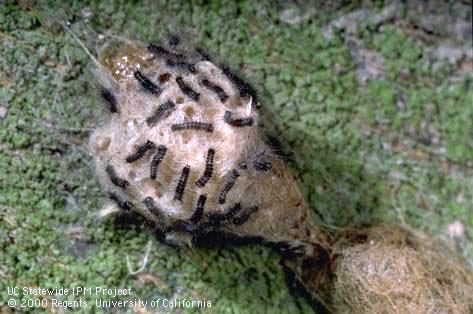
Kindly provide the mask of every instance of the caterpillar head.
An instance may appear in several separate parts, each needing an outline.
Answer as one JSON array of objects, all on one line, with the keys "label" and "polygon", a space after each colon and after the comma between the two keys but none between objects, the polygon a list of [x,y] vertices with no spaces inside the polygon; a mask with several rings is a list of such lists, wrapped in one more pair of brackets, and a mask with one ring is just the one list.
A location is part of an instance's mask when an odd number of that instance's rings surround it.
[{"label": "caterpillar head", "polygon": [[102,61],[102,95],[111,110],[109,120],[95,130],[90,139],[90,150],[94,158],[99,181],[111,199],[101,213],[134,212],[144,217],[149,224],[161,231],[166,241],[177,245],[190,242],[203,235],[212,233],[242,237],[256,237],[271,242],[298,242],[311,239],[312,230],[309,226],[309,210],[295,182],[288,173],[284,162],[265,141],[259,130],[258,102],[253,88],[227,68],[220,68],[198,49],[181,48],[175,45],[161,46],[152,44],[128,43]]}]

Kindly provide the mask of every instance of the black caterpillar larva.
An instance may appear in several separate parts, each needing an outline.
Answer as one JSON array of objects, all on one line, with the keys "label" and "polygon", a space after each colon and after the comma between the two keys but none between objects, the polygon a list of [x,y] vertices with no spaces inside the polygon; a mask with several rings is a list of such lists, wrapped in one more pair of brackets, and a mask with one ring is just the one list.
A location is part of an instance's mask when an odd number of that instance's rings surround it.
[{"label": "black caterpillar larva", "polygon": [[197,71],[194,64],[189,63],[184,61],[176,61],[172,59],[168,59],[167,58],[166,63],[168,66],[177,68],[185,70],[191,73],[196,73]]},{"label": "black caterpillar larva", "polygon": [[154,201],[152,197],[146,197],[143,201],[143,203],[149,211],[153,214],[158,217],[161,217],[162,215],[161,210],[156,206]]},{"label": "black caterpillar larva", "polygon": [[207,216],[209,220],[212,224],[218,224],[226,220],[228,220],[235,216],[240,210],[241,208],[241,203],[237,203],[227,211],[223,213],[216,212],[210,213]]},{"label": "black caterpillar larva", "polygon": [[196,223],[201,220],[201,219],[203,215],[205,204],[207,198],[206,194],[201,194],[198,199],[196,208],[189,220],[190,222],[195,223]]},{"label": "black caterpillar larva", "polygon": [[101,88],[101,92],[100,94],[103,99],[107,102],[109,106],[109,110],[113,113],[116,113],[117,111],[117,101],[115,97],[112,92],[108,89],[104,88]]},{"label": "black caterpillar larva", "polygon": [[134,76],[138,81],[143,88],[147,91],[155,95],[159,95],[161,92],[161,90],[159,86],[154,83],[148,78],[145,76],[139,71],[135,71]]},{"label": "black caterpillar larva", "polygon": [[243,127],[252,126],[253,124],[253,119],[252,117],[240,118],[235,119],[231,117],[232,115],[233,114],[229,111],[226,111],[224,115],[224,121],[228,124],[235,127]]},{"label": "black caterpillar larva", "polygon": [[219,194],[219,204],[224,204],[226,200],[226,196],[235,183],[237,178],[240,176],[239,172],[235,169],[233,169],[230,174],[227,178],[224,184],[224,186],[222,190]]},{"label": "black caterpillar larva", "polygon": [[236,217],[232,220],[232,223],[235,225],[241,225],[247,222],[251,215],[257,211],[258,209],[258,207],[256,206],[252,206],[254,207],[247,208],[240,216]]},{"label": "black caterpillar larva", "polygon": [[171,52],[160,46],[154,45],[155,44],[151,44],[147,47],[149,51],[156,55],[161,57],[165,57],[175,59],[183,59],[186,57],[182,54],[176,53]]},{"label": "black caterpillar larva", "polygon": [[206,167],[202,176],[196,181],[196,185],[201,188],[205,186],[205,185],[211,177],[213,172],[213,163],[215,152],[216,151],[212,148],[208,150],[206,160]]},{"label": "black caterpillar larva", "polygon": [[109,176],[112,183],[119,187],[124,189],[128,187],[129,183],[128,181],[117,176],[117,175],[114,169],[111,165],[107,165],[106,170],[106,171]]},{"label": "black caterpillar larva", "polygon": [[177,185],[175,191],[174,201],[175,200],[177,200],[182,201],[189,174],[190,170],[190,166],[187,166],[183,168],[183,169]]},{"label": "black caterpillar larva", "polygon": [[225,76],[230,79],[239,92],[241,97],[250,96],[252,97],[255,102],[257,102],[257,95],[256,91],[250,84],[246,82],[235,74],[227,67],[224,67],[222,71]]},{"label": "black caterpillar larva", "polygon": [[216,94],[219,98],[222,103],[226,103],[225,102],[228,98],[228,96],[222,88],[216,84],[206,79],[205,78],[202,82],[203,85],[210,90]]},{"label": "black caterpillar larva", "polygon": [[171,128],[172,131],[179,131],[189,129],[199,130],[203,130],[210,133],[213,132],[213,125],[209,123],[200,122],[196,121],[189,121],[191,122],[186,122],[172,125]]},{"label": "black caterpillar larva", "polygon": [[154,148],[155,146],[155,144],[148,140],[142,145],[138,148],[136,152],[126,158],[126,162],[129,163],[136,161],[143,157],[147,151]]},{"label": "black caterpillar larva", "polygon": [[199,100],[200,94],[196,92],[186,84],[182,78],[183,77],[177,77],[176,79],[176,83],[177,81],[179,87],[184,94],[193,100],[197,102]]},{"label": "black caterpillar larva", "polygon": [[150,165],[150,178],[154,180],[157,176],[157,172],[159,164],[161,163],[166,153],[167,149],[164,145],[159,145],[157,149],[157,153],[156,154],[153,158]]},{"label": "black caterpillar larva", "polygon": [[110,199],[114,200],[116,202],[120,209],[127,211],[131,209],[133,205],[132,203],[128,201],[124,201],[120,199],[116,193],[112,192],[110,192],[109,195]]},{"label": "black caterpillar larva", "polygon": [[175,108],[175,104],[172,100],[167,100],[166,102],[162,104],[156,109],[152,115],[147,118],[146,117],[146,121],[147,125],[151,127],[166,116],[170,114],[170,112]]}]

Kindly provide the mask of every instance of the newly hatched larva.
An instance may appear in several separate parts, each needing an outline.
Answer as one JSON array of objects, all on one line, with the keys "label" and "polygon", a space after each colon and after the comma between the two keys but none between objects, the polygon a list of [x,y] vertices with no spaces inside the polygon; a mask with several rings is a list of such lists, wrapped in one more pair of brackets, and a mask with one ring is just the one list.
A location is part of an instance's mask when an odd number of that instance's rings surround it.
[{"label": "newly hatched larva", "polygon": [[211,149],[208,150],[206,160],[205,170],[202,176],[196,181],[196,185],[201,188],[205,186],[205,184],[209,181],[212,176],[213,170],[213,162],[215,154],[215,150],[211,148]]},{"label": "newly hatched larva", "polygon": [[228,124],[235,127],[250,127],[253,125],[253,121],[254,122],[252,117],[238,118],[232,118],[232,112],[228,111],[226,111],[224,115],[224,121]]},{"label": "newly hatched larva", "polygon": [[159,106],[152,114],[152,115],[145,119],[148,126],[153,126],[158,122],[169,115],[175,108],[175,103],[171,100],[167,100],[166,102],[160,105]]},{"label": "newly hatched larva", "polygon": [[137,150],[126,158],[126,162],[130,163],[136,161],[140,159],[145,155],[147,151],[153,149],[155,146],[155,144],[148,140],[143,145],[139,146]]},{"label": "newly hatched larva", "polygon": [[257,99],[257,95],[256,91],[250,84],[246,82],[227,67],[223,67],[223,74],[227,76],[237,88],[241,97],[251,96],[256,102]]},{"label": "newly hatched larva", "polygon": [[207,88],[211,91],[215,93],[218,97],[222,103],[226,103],[225,102],[228,98],[228,96],[223,89],[223,88],[218,85],[213,83],[207,79],[204,79],[202,82],[203,86]]},{"label": "newly hatched larva", "polygon": [[237,179],[240,175],[240,174],[237,169],[233,169],[226,179],[223,187],[219,194],[219,199],[218,197],[219,204],[223,204],[225,203],[227,194],[234,185]]},{"label": "newly hatched larva", "polygon": [[116,173],[115,169],[111,165],[107,165],[106,167],[106,171],[109,176],[111,182],[115,185],[123,189],[127,188],[129,184],[130,183],[126,180],[119,177]]},{"label": "newly hatched larva", "polygon": [[202,194],[201,196],[200,194],[195,210],[189,220],[191,222],[195,224],[196,223],[200,221],[203,215],[204,211],[205,203],[207,199],[207,198],[206,194]]},{"label": "newly hatched larva", "polygon": [[171,126],[171,130],[174,131],[179,131],[192,129],[190,130],[202,130],[210,133],[213,132],[213,125],[210,123],[195,121],[189,121],[191,122],[186,122],[174,124]]},{"label": "newly hatched larva", "polygon": [[159,145],[157,149],[157,152],[153,158],[150,165],[150,178],[154,180],[157,176],[158,167],[159,165],[162,161],[166,153],[167,149],[164,145]]},{"label": "newly hatched larva", "polygon": [[156,95],[160,95],[161,90],[158,85],[154,83],[147,77],[137,70],[136,72],[135,70],[134,76],[139,83],[146,91]]},{"label": "newly hatched larva", "polygon": [[176,187],[175,191],[174,200],[177,200],[182,201],[188,178],[190,170],[190,168],[191,167],[187,166],[183,168]]},{"label": "newly hatched larva", "polygon": [[176,80],[177,83],[182,92],[187,96],[193,100],[197,102],[199,100],[200,94],[193,90],[189,85],[185,83],[182,77],[177,77]]}]

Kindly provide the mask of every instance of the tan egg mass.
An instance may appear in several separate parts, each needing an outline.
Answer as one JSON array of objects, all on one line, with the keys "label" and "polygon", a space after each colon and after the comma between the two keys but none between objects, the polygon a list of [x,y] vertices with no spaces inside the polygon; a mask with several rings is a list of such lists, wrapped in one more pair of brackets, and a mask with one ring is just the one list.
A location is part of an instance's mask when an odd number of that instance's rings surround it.
[{"label": "tan egg mass", "polygon": [[110,109],[110,118],[107,123],[95,130],[90,140],[90,149],[94,158],[99,181],[112,200],[104,207],[103,214],[129,212],[137,213],[161,233],[165,242],[177,245],[194,241],[204,235],[231,236],[239,238],[258,238],[271,243],[281,243],[310,252],[322,242],[321,235],[310,223],[310,210],[291,175],[287,172],[285,161],[259,131],[258,99],[252,87],[228,68],[219,68],[199,49],[129,43],[102,59],[102,95]]}]

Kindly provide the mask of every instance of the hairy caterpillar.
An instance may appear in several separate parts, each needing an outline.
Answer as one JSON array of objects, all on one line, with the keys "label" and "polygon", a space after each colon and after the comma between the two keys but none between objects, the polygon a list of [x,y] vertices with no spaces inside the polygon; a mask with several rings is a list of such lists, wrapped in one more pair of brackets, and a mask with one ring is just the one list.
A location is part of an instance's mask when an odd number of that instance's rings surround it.
[{"label": "hairy caterpillar", "polygon": [[182,78],[183,77],[177,77],[176,79],[176,83],[177,81],[179,87],[184,94],[193,100],[197,102],[199,100],[200,94],[196,92],[186,84]]},{"label": "hairy caterpillar", "polygon": [[190,170],[190,168],[191,167],[188,166],[184,167],[181,173],[177,186],[176,185],[174,200],[177,200],[182,201],[188,178]]},{"label": "hairy caterpillar", "polygon": [[111,165],[107,165],[106,170],[107,174],[108,174],[110,179],[113,184],[123,189],[127,188],[129,184],[129,182],[128,181],[117,176],[117,175],[114,168]]},{"label": "hairy caterpillar", "polygon": [[226,111],[224,115],[224,121],[230,125],[236,127],[249,127],[253,125],[253,121],[254,122],[252,117],[240,118],[237,119],[233,118],[232,119],[232,114],[230,111]]},{"label": "hairy caterpillar", "polygon": [[166,153],[167,149],[164,145],[159,145],[157,149],[157,153],[156,154],[153,158],[150,165],[150,178],[154,180],[157,176],[157,172],[159,164],[161,163]]},{"label": "hairy caterpillar", "polygon": [[140,159],[145,155],[147,151],[153,149],[155,146],[155,144],[148,140],[142,145],[138,148],[136,152],[130,155],[126,158],[126,162],[130,163],[136,161]]},{"label": "hairy caterpillar", "polygon": [[222,189],[219,194],[218,200],[220,204],[224,204],[226,200],[226,196],[227,194],[231,189],[235,183],[240,174],[236,169],[233,169],[230,174],[227,178]]},{"label": "hairy caterpillar", "polygon": [[135,71],[134,76],[136,79],[145,90],[155,95],[159,95],[161,92],[161,88],[160,90],[159,86],[154,83],[148,78],[145,76],[139,71]]},{"label": "hairy caterpillar", "polygon": [[228,98],[228,96],[222,88],[216,84],[215,84],[211,82],[207,79],[204,79],[202,82],[203,85],[210,90],[216,94],[219,98],[222,103],[226,103],[225,102]]},{"label": "hairy caterpillar", "polygon": [[222,71],[232,82],[238,90],[240,94],[241,97],[250,96],[252,97],[254,101],[257,101],[257,95],[256,91],[250,84],[246,82],[234,73],[227,67],[224,67]]},{"label": "hairy caterpillar", "polygon": [[148,126],[150,126],[150,127],[154,125],[159,121],[164,118],[171,113],[171,112],[175,107],[175,103],[171,100],[167,100],[166,102],[162,104],[156,109],[152,115],[145,119]]},{"label": "hairy caterpillar", "polygon": [[207,153],[205,170],[202,176],[196,181],[196,185],[201,188],[205,186],[205,185],[211,177],[213,172],[213,162],[215,154],[215,150],[211,148],[212,149],[209,149]]},{"label": "hairy caterpillar", "polygon": [[199,197],[196,208],[192,215],[189,219],[192,223],[196,223],[201,220],[201,219],[203,215],[205,203],[207,199],[207,195],[205,194],[203,194],[199,196]]},{"label": "hairy caterpillar", "polygon": [[197,130],[202,130],[210,133],[213,132],[213,125],[209,123],[200,122],[196,121],[189,121],[191,122],[186,122],[175,124],[174,123],[171,127],[172,131],[178,131],[190,129]]}]

